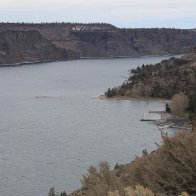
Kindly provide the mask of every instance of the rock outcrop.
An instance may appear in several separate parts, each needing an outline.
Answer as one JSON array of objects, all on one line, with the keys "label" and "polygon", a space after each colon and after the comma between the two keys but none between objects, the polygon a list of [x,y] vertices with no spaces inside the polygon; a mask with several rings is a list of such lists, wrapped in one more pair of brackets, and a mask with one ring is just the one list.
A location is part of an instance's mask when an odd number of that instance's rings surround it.
[{"label": "rock outcrop", "polygon": [[118,30],[98,32],[89,32],[85,31],[81,32],[71,32],[70,35],[76,40],[80,40],[77,44],[81,57],[112,57],[127,56],[136,57],[148,55],[154,55],[173,54],[186,53],[191,51],[192,47],[196,45],[196,32],[187,30],[165,29],[127,29],[123,30],[118,28]]},{"label": "rock outcrop", "polygon": [[[166,29],[164,28],[160,29],[156,28],[152,29],[120,29],[112,25],[100,23],[90,24],[68,23],[50,23],[36,24],[14,23],[0,23],[0,32],[14,32],[18,31],[22,33],[35,31],[39,32],[43,38],[52,44],[57,48],[56,51],[60,51],[60,48],[66,51],[67,58],[77,58],[84,57],[89,58],[96,57],[122,57],[127,56],[132,57],[136,57],[148,55],[157,55],[172,54],[187,53],[191,51],[194,46],[196,46],[196,32],[194,29],[190,30],[172,29]],[[58,55],[62,52],[59,52],[55,59],[61,60]],[[11,36],[11,33],[7,33],[7,40],[9,40],[8,36]],[[4,39],[1,34],[0,43]],[[27,49],[30,53],[30,48]],[[53,55],[57,54],[55,51]]]},{"label": "rock outcrop", "polygon": [[8,30],[0,32],[0,65],[14,65],[26,63],[39,62],[53,61],[66,60],[70,58],[70,54],[64,49],[56,47],[55,45],[43,37],[37,30],[27,31],[19,31]]}]

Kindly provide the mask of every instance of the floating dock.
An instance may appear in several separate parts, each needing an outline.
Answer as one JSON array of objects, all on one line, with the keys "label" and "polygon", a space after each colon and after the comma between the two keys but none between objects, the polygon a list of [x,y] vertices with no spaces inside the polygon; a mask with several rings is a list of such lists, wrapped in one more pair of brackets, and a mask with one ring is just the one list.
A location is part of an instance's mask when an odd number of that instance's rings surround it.
[{"label": "floating dock", "polygon": [[160,119],[154,119],[148,118],[150,119],[146,118],[143,118],[139,121],[156,121]]}]

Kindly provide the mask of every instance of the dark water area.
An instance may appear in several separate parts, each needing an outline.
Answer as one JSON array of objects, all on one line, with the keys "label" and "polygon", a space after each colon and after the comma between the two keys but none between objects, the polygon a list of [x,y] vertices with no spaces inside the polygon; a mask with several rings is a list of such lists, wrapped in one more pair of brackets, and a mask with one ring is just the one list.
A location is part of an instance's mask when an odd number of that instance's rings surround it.
[{"label": "dark water area", "polygon": [[155,142],[161,143],[161,138],[160,133],[156,126],[145,122],[140,122],[144,112],[148,110],[149,106],[154,109],[163,109],[165,102],[157,100],[142,101],[140,100],[100,100],[94,98],[104,93],[107,88],[119,85],[128,78],[128,70],[144,63],[155,63],[169,57],[165,56],[163,57],[155,57],[112,59],[91,59],[30,65],[18,67],[5,67],[0,69],[0,195],[5,196],[19,196],[23,195],[34,196],[40,196],[47,195],[50,188],[55,187],[59,192],[64,190],[70,192],[80,187],[80,179],[87,169],[91,164],[96,165],[102,160],[106,160],[110,163],[112,167],[117,163],[127,163],[134,159],[136,155],[141,155],[143,149],[150,151],[156,148]]}]

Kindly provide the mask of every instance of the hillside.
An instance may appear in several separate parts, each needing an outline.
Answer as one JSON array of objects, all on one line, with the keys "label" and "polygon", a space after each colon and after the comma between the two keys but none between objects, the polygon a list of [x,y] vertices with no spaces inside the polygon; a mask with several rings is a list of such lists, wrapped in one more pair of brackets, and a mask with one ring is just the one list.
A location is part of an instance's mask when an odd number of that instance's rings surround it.
[{"label": "hillside", "polygon": [[[116,164],[114,170],[110,168],[108,162],[102,162],[96,167],[93,166],[89,167],[87,174],[83,176],[81,189],[80,189],[68,195],[71,196],[134,196],[138,195],[143,196],[164,196],[168,195],[173,196],[179,196],[182,192],[186,192],[189,194],[181,194],[185,196],[192,195],[194,196],[196,191],[196,159],[195,155],[196,147],[196,132],[177,132],[174,137],[163,136],[163,144],[158,147],[158,149],[148,154],[147,152],[140,157],[136,157],[136,159],[130,163],[123,165]],[[147,194],[146,190],[137,192],[128,195],[126,192],[127,187],[135,189],[138,184],[153,191],[156,194]],[[49,195],[58,196],[52,188]],[[60,195],[67,196],[65,192]]]},{"label": "hillside", "polygon": [[190,55],[187,55],[180,58],[171,58],[168,60],[164,60],[154,65],[143,65],[134,69],[130,70],[130,76],[127,81],[124,82],[121,86],[112,88],[108,90],[105,94],[108,98],[115,97],[129,97],[162,98],[171,98],[175,94],[179,93],[180,91],[185,93],[185,94],[189,95],[193,92],[196,92],[196,57],[195,53]]},{"label": "hillside", "polygon": [[39,32],[35,30],[29,31],[19,31],[8,30],[0,32],[0,65],[13,64],[21,63],[26,62],[35,62],[39,61],[41,62],[48,61],[65,60],[69,58],[69,54],[66,50],[61,48],[57,48],[57,47],[42,36]]},{"label": "hillside", "polygon": [[196,44],[196,31],[192,30],[172,29],[168,29],[164,28],[160,29],[156,28],[152,29],[120,29],[114,26],[109,24],[99,23],[85,24],[75,23],[44,23],[40,24],[10,23],[0,23],[0,32],[5,32],[6,30],[17,31],[38,31],[42,36],[53,44],[58,48],[65,49],[71,53],[74,58],[83,57],[119,57],[126,56],[137,57],[147,55],[155,55],[189,53]]}]

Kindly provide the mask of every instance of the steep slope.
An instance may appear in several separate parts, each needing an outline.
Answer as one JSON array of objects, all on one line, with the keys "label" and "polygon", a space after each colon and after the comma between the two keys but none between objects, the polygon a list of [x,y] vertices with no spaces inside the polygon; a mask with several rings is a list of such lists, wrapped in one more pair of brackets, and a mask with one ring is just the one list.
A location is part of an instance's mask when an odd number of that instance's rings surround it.
[{"label": "steep slope", "polygon": [[69,57],[65,49],[60,49],[58,48],[53,44],[44,38],[42,36],[39,32],[35,30],[33,31],[19,31],[5,30],[7,31],[0,32],[0,65],[5,64],[12,64],[24,62],[46,61],[65,60]]},{"label": "steep slope", "polygon": [[116,30],[108,32],[104,31],[94,32],[85,32],[87,31],[79,32],[71,32],[70,35],[78,40],[78,47],[80,51],[80,55],[83,57],[110,57],[127,56],[136,57],[148,55],[154,55],[173,54],[186,53],[191,51],[192,47],[196,45],[196,33],[192,31],[185,30],[167,29],[127,29],[123,30],[119,29],[120,30]]},{"label": "steep slope", "polygon": [[126,56],[137,57],[145,55],[152,55],[173,54],[186,53],[191,51],[194,46],[196,46],[196,31],[192,30],[170,29],[164,29],[166,28],[158,29],[120,29],[112,25],[99,23],[90,24],[68,23],[28,24],[6,23],[0,23],[0,31],[4,31],[8,29],[16,31],[29,31],[36,30],[40,32],[42,36],[57,46],[64,49],[74,51],[71,53],[78,53],[80,57],[113,57]]}]

